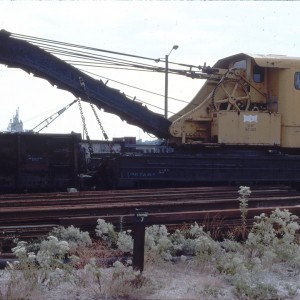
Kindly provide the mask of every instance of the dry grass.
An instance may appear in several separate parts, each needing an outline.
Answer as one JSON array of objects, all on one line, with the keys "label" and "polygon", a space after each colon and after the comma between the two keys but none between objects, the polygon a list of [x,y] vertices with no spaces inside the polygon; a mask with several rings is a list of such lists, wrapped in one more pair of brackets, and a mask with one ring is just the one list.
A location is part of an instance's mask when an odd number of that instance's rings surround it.
[{"label": "dry grass", "polygon": [[122,254],[119,251],[108,249],[104,243],[96,241],[92,246],[79,248],[75,254],[80,256],[80,260],[76,267],[76,280],[68,282],[63,282],[53,289],[49,289],[45,287],[37,286],[35,282],[25,281],[21,271],[3,272],[0,278],[0,300],[23,299],[41,300],[82,299],[151,299],[194,299],[195,297],[199,299],[206,299],[203,295],[204,289],[208,293],[218,293],[218,289],[222,287],[222,283],[218,280],[209,275],[209,271],[206,267],[201,269],[200,265],[193,262],[178,262],[176,264],[164,261],[160,256],[152,252],[146,252],[145,256],[144,273],[131,279],[121,273],[114,273],[114,268],[103,268],[100,277],[96,278],[94,274],[85,272],[82,267],[90,261],[90,259],[96,257],[100,267],[105,267],[109,260],[114,260]]},{"label": "dry grass", "polygon": [[75,264],[77,268],[82,268],[88,263],[89,263],[91,258],[96,258],[97,260],[97,265],[100,267],[104,267],[111,266],[113,262],[117,260],[118,258],[122,258],[122,252],[116,249],[112,249],[108,247],[107,246],[105,242],[99,240],[95,240],[91,246],[87,247],[78,247],[78,248],[75,253],[70,253],[79,257],[79,261]]},{"label": "dry grass", "polygon": [[21,272],[13,271],[14,272],[0,271],[0,300],[7,300],[30,299],[35,300],[43,298],[41,291],[38,287],[35,281],[30,281],[26,280]]},{"label": "dry grass", "polygon": [[203,221],[201,225],[205,230],[205,231],[210,233],[210,235],[214,240],[218,240],[222,238],[224,234],[224,228],[226,228],[226,226],[224,226],[224,221],[223,217],[220,217],[220,215],[215,215],[211,218],[208,214],[205,219]]},{"label": "dry grass", "polygon": [[189,261],[174,263],[166,262],[152,253],[146,253],[145,258],[145,270],[144,272],[145,276],[155,279],[155,288],[152,293],[144,294],[142,299],[156,300],[157,299],[163,300],[176,299],[233,299],[222,292],[226,287],[226,283],[222,279],[215,277],[213,269],[204,263]]}]

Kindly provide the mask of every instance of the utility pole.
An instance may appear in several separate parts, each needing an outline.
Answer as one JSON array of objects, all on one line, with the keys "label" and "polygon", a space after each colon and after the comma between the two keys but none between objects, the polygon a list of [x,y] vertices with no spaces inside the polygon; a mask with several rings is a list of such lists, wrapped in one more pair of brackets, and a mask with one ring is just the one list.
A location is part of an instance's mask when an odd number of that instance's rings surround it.
[{"label": "utility pole", "polygon": [[177,50],[179,46],[178,45],[174,45],[168,55],[165,55],[165,117],[167,120],[168,116],[168,62],[169,56],[173,50]]}]

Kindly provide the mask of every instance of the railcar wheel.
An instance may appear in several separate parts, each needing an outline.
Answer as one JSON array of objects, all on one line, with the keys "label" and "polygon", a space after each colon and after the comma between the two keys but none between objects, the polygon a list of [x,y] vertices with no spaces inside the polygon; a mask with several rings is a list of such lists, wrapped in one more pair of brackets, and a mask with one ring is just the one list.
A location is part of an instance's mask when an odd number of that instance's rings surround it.
[{"label": "railcar wheel", "polygon": [[244,111],[248,110],[251,102],[250,95],[247,90],[245,86],[243,85],[241,81],[232,79],[225,79],[218,83],[213,92],[212,97],[212,102],[215,110],[218,111],[222,110],[233,111],[231,110],[238,111]]}]

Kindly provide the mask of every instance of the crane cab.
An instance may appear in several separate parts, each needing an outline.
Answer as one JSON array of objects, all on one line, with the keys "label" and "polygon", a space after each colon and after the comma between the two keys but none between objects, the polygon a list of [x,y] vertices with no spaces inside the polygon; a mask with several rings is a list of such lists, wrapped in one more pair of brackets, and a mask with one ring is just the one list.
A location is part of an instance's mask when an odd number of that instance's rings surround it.
[{"label": "crane cab", "polygon": [[279,146],[285,148],[300,148],[300,58],[275,55],[251,55],[242,53],[219,60],[212,68],[217,71],[212,75],[208,74],[202,76],[207,80],[201,89],[189,105],[176,115],[181,115],[178,119],[173,118],[170,132],[173,137],[182,143],[207,143],[237,145]]}]

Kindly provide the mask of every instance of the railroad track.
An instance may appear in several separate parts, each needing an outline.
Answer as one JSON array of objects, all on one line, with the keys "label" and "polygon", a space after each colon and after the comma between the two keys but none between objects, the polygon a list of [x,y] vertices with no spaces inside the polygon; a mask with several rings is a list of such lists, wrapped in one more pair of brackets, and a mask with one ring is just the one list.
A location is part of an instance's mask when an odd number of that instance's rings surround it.
[{"label": "railroad track", "polygon": [[[0,243],[12,235],[23,239],[45,235],[56,226],[74,226],[93,233],[99,217],[114,224],[118,228],[125,228],[134,224],[134,213],[136,209],[143,209],[149,213],[148,224],[172,224],[198,222],[199,224],[213,222],[220,223],[225,227],[237,226],[241,222],[237,187],[201,187],[197,188],[182,188],[174,189],[107,191],[63,193],[29,194],[16,194],[0,195]],[[294,214],[300,215],[300,193],[287,187],[267,187],[253,188],[249,201],[248,215],[249,223],[257,215],[270,212],[277,207],[288,209]]]}]

